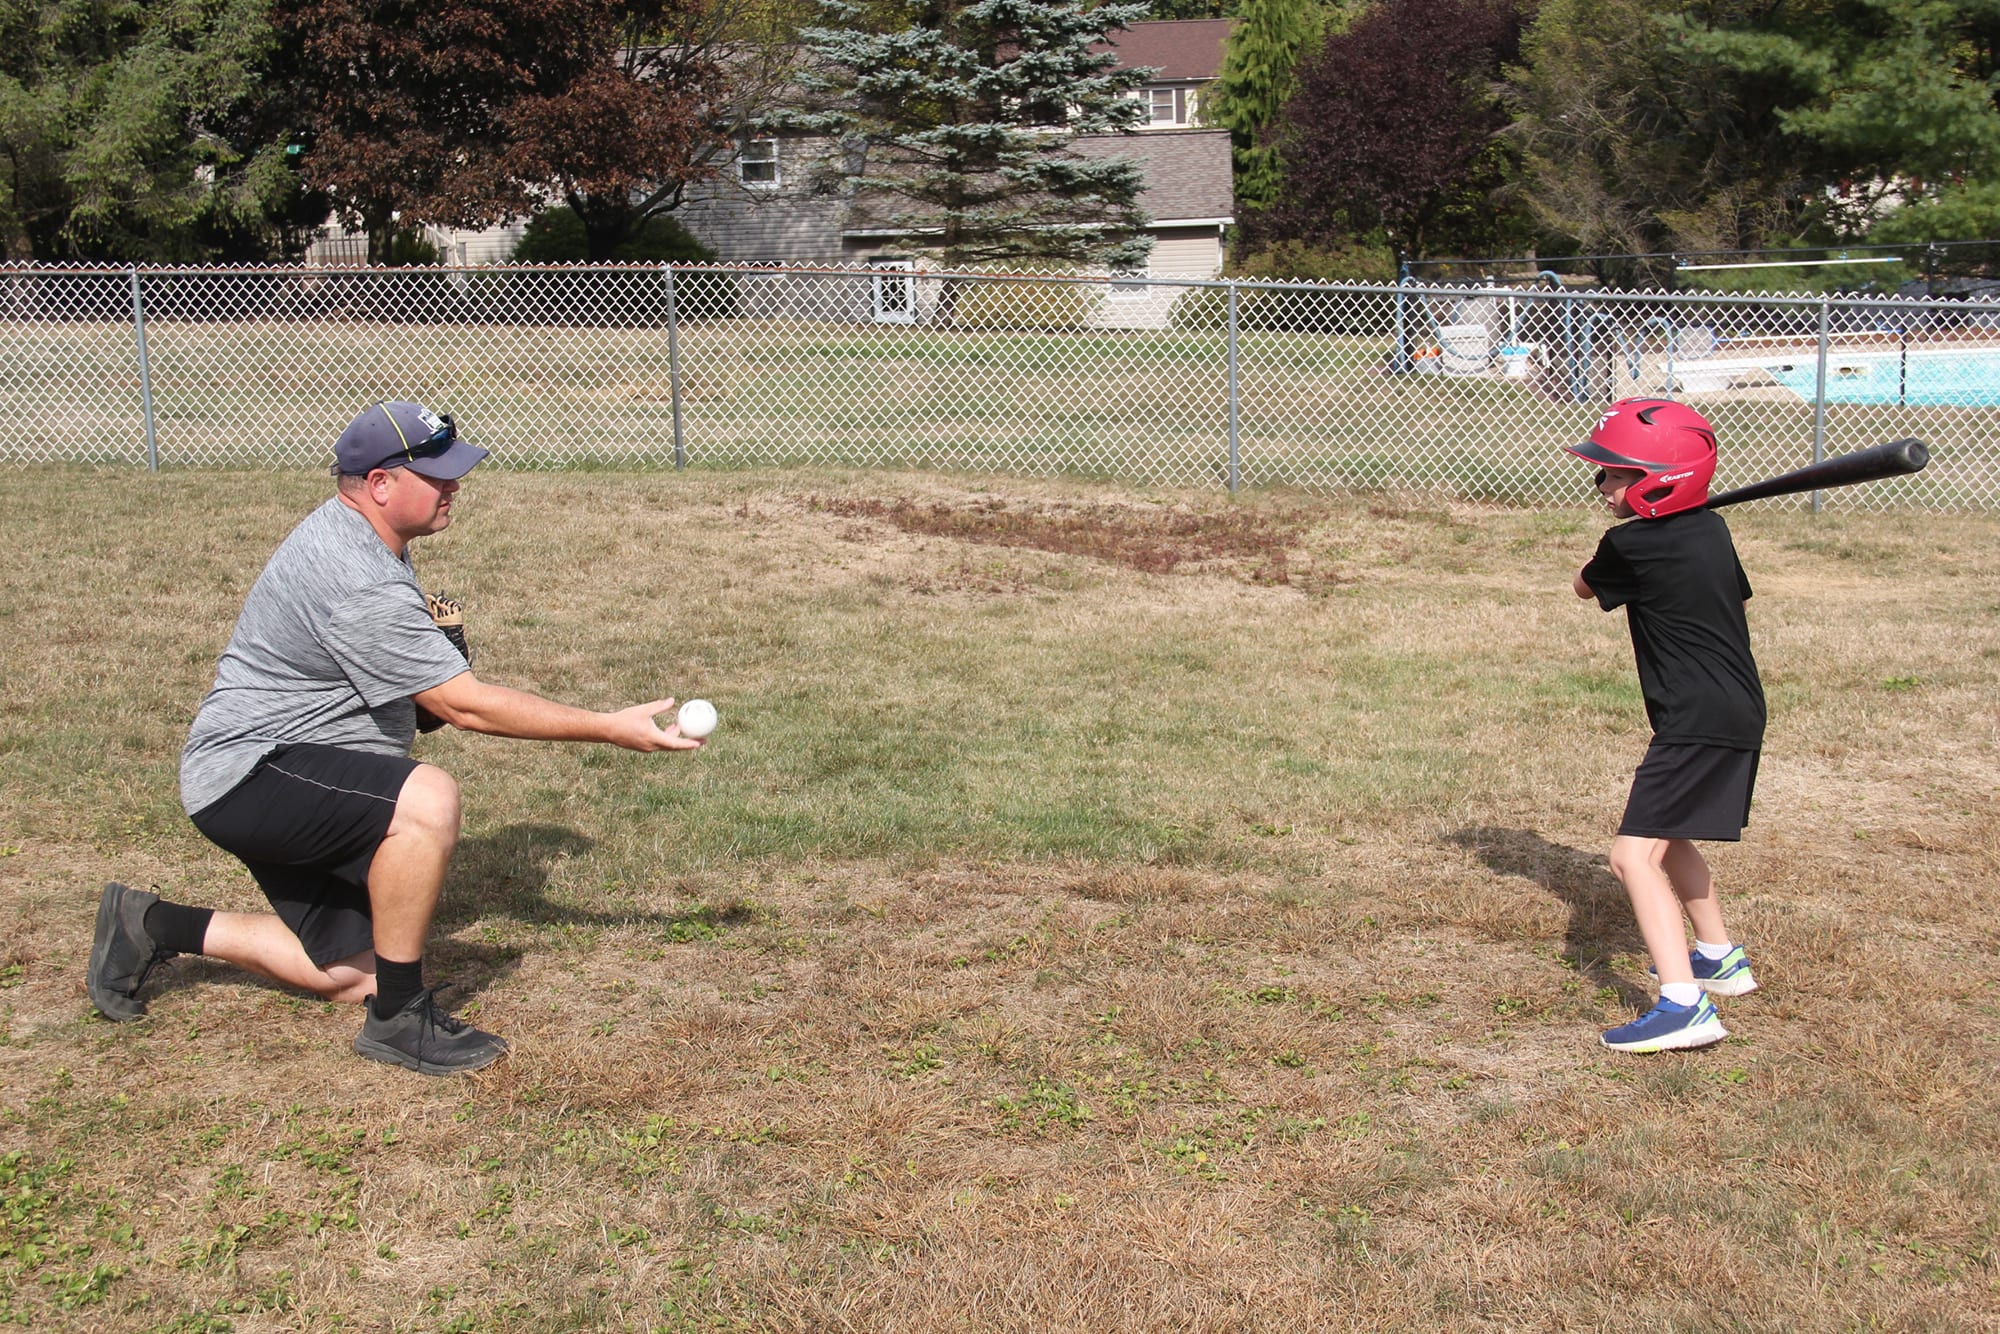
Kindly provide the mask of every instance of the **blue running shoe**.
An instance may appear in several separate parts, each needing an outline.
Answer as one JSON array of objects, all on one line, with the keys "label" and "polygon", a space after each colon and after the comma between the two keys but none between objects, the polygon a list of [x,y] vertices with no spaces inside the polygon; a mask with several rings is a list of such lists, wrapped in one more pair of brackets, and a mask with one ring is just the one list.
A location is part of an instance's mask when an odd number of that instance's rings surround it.
[{"label": "blue running shoe", "polygon": [[[1742,946],[1734,946],[1721,959],[1709,960],[1696,951],[1691,951],[1689,956],[1695,982],[1710,994],[1727,997],[1741,996],[1759,988]],[[1649,964],[1648,974],[1657,978],[1657,970]]]},{"label": "blue running shoe", "polygon": [[1641,1053],[1701,1047],[1722,1040],[1727,1033],[1711,1000],[1704,994],[1693,1006],[1684,1006],[1662,999],[1648,1012],[1633,1022],[1606,1031],[1600,1036],[1603,1045],[1614,1050]]}]

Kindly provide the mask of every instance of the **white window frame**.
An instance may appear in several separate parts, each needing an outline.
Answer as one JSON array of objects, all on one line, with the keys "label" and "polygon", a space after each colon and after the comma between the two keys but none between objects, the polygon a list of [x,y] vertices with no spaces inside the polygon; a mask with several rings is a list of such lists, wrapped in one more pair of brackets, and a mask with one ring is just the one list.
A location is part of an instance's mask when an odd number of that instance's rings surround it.
[{"label": "white window frame", "polygon": [[[740,183],[758,189],[774,189],[781,183],[778,141],[774,138],[752,137],[744,140],[737,157],[737,172]],[[751,174],[754,169],[767,168],[769,172],[768,178]],[[766,151],[753,156],[753,150],[765,149]]]},{"label": "white window frame", "polygon": [[1153,126],[1183,126],[1189,124],[1189,90],[1183,86],[1152,85],[1145,88],[1148,110],[1148,125]]},{"label": "white window frame", "polygon": [[1114,300],[1127,300],[1144,299],[1150,295],[1149,286],[1150,269],[1146,265],[1128,269],[1115,269],[1111,270],[1108,297]]},{"label": "white window frame", "polygon": [[912,260],[872,259],[866,262],[869,269],[882,271],[871,276],[872,315],[875,322],[887,324],[914,324],[916,320],[916,294]]}]

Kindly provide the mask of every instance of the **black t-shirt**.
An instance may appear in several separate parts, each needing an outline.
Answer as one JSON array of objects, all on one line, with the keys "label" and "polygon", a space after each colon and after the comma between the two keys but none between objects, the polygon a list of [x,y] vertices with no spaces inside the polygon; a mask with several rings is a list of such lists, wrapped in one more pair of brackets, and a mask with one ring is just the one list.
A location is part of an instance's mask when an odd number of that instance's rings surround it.
[{"label": "black t-shirt", "polygon": [[1646,709],[1657,742],[1709,744],[1742,749],[1760,748],[1766,721],[1765,700],[1751,649],[1743,604],[1752,594],[1724,520],[1712,511],[1697,509],[1657,519],[1637,519],[1607,530],[1582,576],[1606,612],[1625,605]]}]

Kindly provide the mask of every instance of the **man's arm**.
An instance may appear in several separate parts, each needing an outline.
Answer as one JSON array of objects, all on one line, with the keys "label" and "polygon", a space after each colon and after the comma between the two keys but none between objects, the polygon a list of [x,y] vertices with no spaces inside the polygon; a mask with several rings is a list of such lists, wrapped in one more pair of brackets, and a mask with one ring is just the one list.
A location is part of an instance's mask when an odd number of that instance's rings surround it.
[{"label": "man's arm", "polygon": [[482,682],[468,670],[412,697],[416,703],[447,723],[462,730],[519,739],[600,742],[642,752],[698,749],[704,742],[682,736],[675,724],[661,730],[653,718],[674,708],[671,697],[607,714],[561,704],[528,692]]},{"label": "man's arm", "polygon": [[1573,578],[1573,590],[1580,599],[1589,600],[1596,598],[1596,593],[1586,581],[1581,570]]}]

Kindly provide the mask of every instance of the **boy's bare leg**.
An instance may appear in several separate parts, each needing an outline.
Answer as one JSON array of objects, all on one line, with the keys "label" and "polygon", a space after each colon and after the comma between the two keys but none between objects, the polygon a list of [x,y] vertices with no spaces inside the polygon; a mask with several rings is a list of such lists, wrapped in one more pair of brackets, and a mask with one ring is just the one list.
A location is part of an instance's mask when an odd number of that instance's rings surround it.
[{"label": "boy's bare leg", "polygon": [[1727,945],[1730,940],[1713,886],[1709,867],[1695,843],[1684,839],[1666,840],[1666,850],[1662,865],[1695,933],[1696,941],[1712,945]]},{"label": "boy's bare leg", "polygon": [[1682,914],[1682,901],[1664,866],[1671,840],[1619,835],[1614,841],[1610,857],[1611,868],[1625,889],[1661,984],[1694,984]]}]

